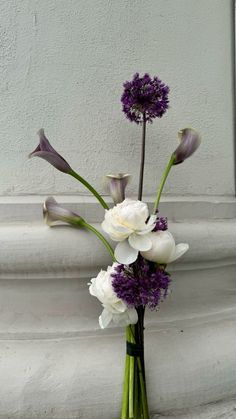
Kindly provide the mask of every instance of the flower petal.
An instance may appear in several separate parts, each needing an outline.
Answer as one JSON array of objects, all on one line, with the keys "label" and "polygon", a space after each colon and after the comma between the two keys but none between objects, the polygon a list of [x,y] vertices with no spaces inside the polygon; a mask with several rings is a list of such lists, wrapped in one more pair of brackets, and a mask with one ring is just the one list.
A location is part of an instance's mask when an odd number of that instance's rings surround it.
[{"label": "flower petal", "polygon": [[110,323],[112,320],[112,314],[106,309],[104,309],[99,317],[99,324],[102,329],[106,328]]},{"label": "flower petal", "polygon": [[138,255],[138,250],[136,250],[130,246],[128,240],[124,240],[124,241],[118,243],[118,244],[115,249],[114,255],[116,259],[118,262],[127,265],[125,264],[130,264],[134,262],[137,259]]},{"label": "flower petal", "polygon": [[127,238],[132,231],[126,227],[119,225],[115,225],[106,218],[106,216],[105,215],[105,219],[102,223],[101,226],[104,231],[109,235],[112,240],[117,241],[122,241]]},{"label": "flower petal", "polygon": [[60,171],[61,171],[68,174],[72,170],[70,166],[67,162],[51,145],[49,141],[46,137],[43,129],[38,130],[39,140],[39,144],[36,148],[32,153],[30,153],[29,157],[40,157],[47,161],[56,168]]},{"label": "flower petal", "polygon": [[122,202],[125,198],[125,190],[128,183],[131,177],[131,175],[127,174],[119,173],[121,174],[113,175],[111,174],[106,176],[106,188],[109,192],[115,204]]},{"label": "flower petal", "polygon": [[137,313],[135,309],[127,309],[124,313],[118,314],[114,314],[112,318],[113,322],[118,326],[128,326],[128,325],[137,323],[138,319]]},{"label": "flower petal", "polygon": [[175,243],[174,239],[172,235],[169,231],[156,231],[158,232],[153,232],[148,235],[150,238],[152,242],[152,246],[150,250],[141,253],[144,258],[150,261],[165,264],[169,262],[170,256],[174,254],[175,248]]},{"label": "flower petal", "polygon": [[177,245],[176,244],[175,248],[174,252],[173,252],[168,261],[168,263],[172,262],[178,259],[179,258],[189,250],[189,245],[186,243],[181,243]]},{"label": "flower petal", "polygon": [[175,159],[175,160],[174,164],[178,164],[182,162],[189,157],[196,151],[199,146],[201,142],[201,140],[200,136],[197,131],[191,128],[186,128],[179,131],[178,135],[180,139],[180,143],[174,153]]},{"label": "flower petal", "polygon": [[157,217],[157,215],[156,214],[152,214],[149,218],[148,223],[147,221],[147,226],[154,224],[155,224]]},{"label": "flower petal", "polygon": [[152,231],[154,228],[156,224],[157,215],[151,215],[149,218],[148,222],[147,222],[145,227],[141,230],[143,231],[138,231],[137,234],[142,235],[146,234]]},{"label": "flower petal", "polygon": [[134,309],[129,309],[128,308],[127,313],[129,317],[130,324],[134,324],[137,323],[138,319],[138,315],[136,309],[132,308]]},{"label": "flower petal", "polygon": [[45,201],[43,205],[43,215],[46,222],[49,226],[60,223],[67,223],[69,224],[78,226],[83,223],[83,219],[79,215],[60,206],[57,202],[53,197],[48,197]]},{"label": "flower petal", "polygon": [[139,235],[134,233],[130,235],[128,239],[130,246],[135,249],[141,251],[149,251],[152,246],[152,242],[149,236],[145,235]]}]

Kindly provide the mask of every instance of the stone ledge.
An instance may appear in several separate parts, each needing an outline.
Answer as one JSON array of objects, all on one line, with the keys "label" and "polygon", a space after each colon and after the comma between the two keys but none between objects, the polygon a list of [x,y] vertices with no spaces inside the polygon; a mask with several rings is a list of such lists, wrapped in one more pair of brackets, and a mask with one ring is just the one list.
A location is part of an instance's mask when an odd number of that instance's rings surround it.
[{"label": "stone ledge", "polygon": [[[31,223],[9,224],[0,225],[0,264],[1,268],[0,278],[51,277],[77,278],[79,276],[84,278],[93,276],[98,269],[111,263],[110,258],[100,241],[90,233],[86,231],[72,228],[68,226],[49,227],[42,223]],[[204,220],[170,223],[169,228],[178,242],[187,242],[190,246],[189,252],[177,263],[169,266],[173,270],[196,269],[236,264],[236,220],[230,220]],[[100,225],[94,224],[99,229]]]},{"label": "stone ledge", "polygon": [[[101,311],[101,305],[88,294],[87,281],[111,261],[101,243],[89,233],[64,226],[51,229],[40,222],[41,198],[37,197],[36,202],[23,200],[22,206],[12,202],[9,208],[4,201],[0,202],[0,211],[5,221],[0,226],[0,349],[2,357],[0,361],[0,417],[14,419],[18,418],[77,419],[81,417],[92,419],[115,419],[119,417],[124,348],[123,330],[114,328],[103,331],[99,329],[97,318]],[[228,205],[230,217],[226,219],[211,218],[209,211],[207,219],[196,216],[201,202],[178,200],[179,211],[187,205],[189,210],[193,208],[193,216],[180,222],[170,222],[170,230],[179,242],[189,242],[190,250],[179,263],[171,265],[172,278],[171,293],[158,312],[148,313],[146,319],[146,359],[151,411],[155,418],[216,419],[219,411],[226,418],[234,418],[234,405],[226,400],[235,397],[236,378],[236,232],[235,201],[218,204],[206,201],[208,210]],[[95,217],[97,206],[92,201],[90,211],[86,203],[77,202],[78,208]],[[173,198],[166,206],[172,211]],[[68,197],[64,197],[66,206],[70,204]],[[16,210],[18,215],[14,218],[12,213]],[[225,404],[217,404],[223,399]]]},{"label": "stone ledge", "polygon": [[[193,219],[201,220],[206,219],[231,219],[236,218],[236,198],[233,196],[197,196],[163,196],[160,205],[160,212],[168,217],[171,221]],[[42,219],[42,204],[47,196],[31,195],[26,196],[8,196],[0,197],[0,223],[36,222]],[[94,197],[83,195],[76,196],[74,195],[60,195],[55,197],[61,204],[67,208],[71,208],[89,221],[94,222],[102,221],[104,214],[104,210]],[[143,201],[148,203],[151,211],[155,197],[148,196],[143,198]],[[104,197],[110,205],[112,202],[110,197]]]}]

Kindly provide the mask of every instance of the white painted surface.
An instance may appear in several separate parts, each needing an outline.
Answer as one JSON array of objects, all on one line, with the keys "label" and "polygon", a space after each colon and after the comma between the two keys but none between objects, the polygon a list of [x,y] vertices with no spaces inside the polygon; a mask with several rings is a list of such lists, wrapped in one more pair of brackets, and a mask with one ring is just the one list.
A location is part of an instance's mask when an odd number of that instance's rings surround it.
[{"label": "white painted surface", "polygon": [[202,132],[203,144],[194,158],[173,169],[165,191],[171,195],[162,202],[161,211],[172,220],[171,228],[178,240],[190,242],[190,252],[173,269],[172,292],[158,312],[147,315],[146,340],[147,371],[151,410],[155,418],[204,419],[235,419],[236,375],[236,336],[235,331],[236,309],[236,211],[233,177],[232,45],[231,0],[142,0],[132,1],[78,0],[63,1],[13,0],[0,3],[0,126],[1,130],[0,233],[0,419],[115,419],[119,417],[124,351],[123,330],[113,328],[101,332],[96,321],[102,307],[88,293],[86,284],[109,259],[97,240],[87,234],[63,227],[51,230],[42,224],[41,203],[44,198],[33,194],[61,194],[58,200],[96,223],[102,218],[102,212],[82,187],[41,160],[26,161],[26,156],[37,144],[36,131],[43,125],[53,144],[81,174],[90,179],[100,191],[102,176],[111,171],[128,171],[135,175],[128,193],[136,194],[140,139],[140,129],[126,121],[121,113],[119,100],[123,81],[137,71],[158,74],[171,88],[170,109],[164,118],[148,128],[147,163],[145,177],[146,196],[153,194],[166,160],[176,143],[177,129],[190,125]]},{"label": "white painted surface", "polygon": [[59,193],[86,193],[81,185],[50,167],[46,162],[35,160],[27,162],[27,156],[37,144],[36,132],[42,125],[54,145],[82,175],[87,176],[101,191],[102,175],[111,172],[128,171],[134,175],[130,192],[136,192],[141,129],[126,121],[121,111],[120,100],[123,81],[130,78],[135,71],[157,73],[170,87],[170,109],[163,119],[148,127],[147,162],[145,177],[145,189],[147,194],[154,193],[161,172],[169,155],[176,146],[176,134],[179,128],[190,125],[199,130],[203,138],[203,143],[195,158],[174,169],[166,187],[166,193],[185,194],[232,195],[234,190],[233,179],[232,41],[232,17],[230,0],[122,0],[116,1],[96,0],[48,0],[2,1],[0,6],[1,38],[0,87],[0,124],[1,140],[0,144],[1,162],[0,194],[5,195]]},{"label": "white painted surface", "polygon": [[[0,383],[0,418],[5,419],[118,419],[121,399],[124,354],[125,348],[123,330],[113,327],[104,331],[99,330],[98,319],[102,306],[88,294],[87,281],[110,262],[101,245],[92,235],[67,227],[48,228],[41,222],[32,221],[39,216],[39,197],[31,202],[29,223],[23,220],[25,205],[30,204],[30,198],[19,198],[19,206],[16,198],[6,199],[11,204],[7,211],[17,208],[18,223],[0,223],[0,308]],[[184,419],[200,419],[234,418],[234,402],[236,383],[236,337],[235,332],[236,310],[236,221],[231,210],[225,211],[225,205],[235,206],[235,202],[224,199],[215,204],[215,213],[212,213],[213,203],[205,201],[205,211],[216,215],[220,208],[229,215],[228,219],[194,219],[192,208],[200,208],[200,203],[193,199],[188,202],[189,219],[170,223],[170,229],[178,240],[190,242],[190,250],[178,264],[168,266],[172,272],[171,293],[158,312],[148,312],[146,320],[146,362],[150,407],[155,419],[165,417]],[[66,205],[85,209],[82,203],[70,197]],[[96,205],[91,203],[86,207],[91,215],[96,213]],[[177,204],[181,206],[177,200],[164,202],[167,209]]]},{"label": "white painted surface", "polygon": [[[167,197],[163,197],[159,205],[160,215],[167,216],[170,221],[197,220],[204,220],[231,219],[236,218],[236,198],[233,196],[229,197],[209,196],[171,196]],[[37,222],[41,222],[43,217],[43,203],[47,196],[5,196],[0,198],[0,223],[14,224],[22,222],[26,223]],[[60,195],[55,197],[59,204],[68,209],[72,210],[90,222],[102,222],[104,217],[104,210],[95,198],[90,196]],[[144,196],[143,199],[149,206],[150,211],[152,211],[155,196]],[[111,205],[112,201],[110,197],[106,197],[106,202]]]}]

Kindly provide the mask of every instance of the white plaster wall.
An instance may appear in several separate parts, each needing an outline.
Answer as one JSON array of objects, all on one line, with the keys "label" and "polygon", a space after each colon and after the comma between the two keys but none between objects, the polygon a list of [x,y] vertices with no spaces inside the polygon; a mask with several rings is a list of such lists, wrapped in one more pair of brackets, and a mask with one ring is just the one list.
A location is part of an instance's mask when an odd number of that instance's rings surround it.
[{"label": "white plaster wall", "polygon": [[[83,188],[74,181],[57,172],[43,161],[35,160],[27,162],[26,156],[37,144],[36,132],[42,125],[54,145],[83,176],[88,177],[100,191],[103,173],[118,171],[138,172],[140,137],[140,128],[127,122],[121,112],[120,99],[123,81],[130,78],[137,71],[159,75],[171,87],[170,108],[165,117],[148,128],[147,162],[145,182],[146,194],[152,194],[168,156],[175,146],[176,131],[183,126],[194,126],[202,133],[203,143],[195,158],[176,168],[166,187],[166,193],[185,194],[232,195],[234,191],[233,170],[232,46],[232,0],[80,0],[11,0],[0,2],[0,150],[1,158],[0,195],[63,193],[84,193]],[[137,182],[134,177],[131,192],[136,190]]]}]

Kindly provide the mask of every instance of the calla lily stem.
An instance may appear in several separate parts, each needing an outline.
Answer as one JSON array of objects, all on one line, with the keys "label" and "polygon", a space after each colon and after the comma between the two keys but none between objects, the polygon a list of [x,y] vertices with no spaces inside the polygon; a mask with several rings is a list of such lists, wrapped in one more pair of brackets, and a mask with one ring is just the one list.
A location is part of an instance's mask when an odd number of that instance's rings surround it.
[{"label": "calla lily stem", "polygon": [[156,200],[155,201],[153,210],[153,214],[156,214],[159,204],[162,192],[167,178],[172,167],[175,162],[176,157],[175,156],[173,153],[163,173],[161,181],[159,186],[157,192]]},{"label": "calla lily stem", "polygon": [[102,197],[86,180],[73,170],[72,169],[67,173],[69,174],[83,184],[97,199],[100,203],[104,209],[109,209],[108,205],[106,203],[103,199]]},{"label": "calla lily stem", "polygon": [[86,222],[83,219],[82,223],[81,220],[79,225],[81,226],[81,225],[95,234],[101,241],[104,245],[108,251],[112,258],[113,262],[117,261],[116,260],[114,256],[114,251],[112,247],[103,235],[94,227],[90,224]]}]

